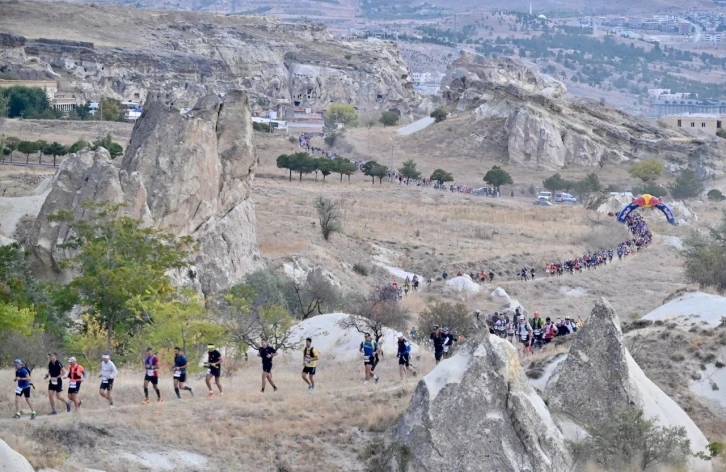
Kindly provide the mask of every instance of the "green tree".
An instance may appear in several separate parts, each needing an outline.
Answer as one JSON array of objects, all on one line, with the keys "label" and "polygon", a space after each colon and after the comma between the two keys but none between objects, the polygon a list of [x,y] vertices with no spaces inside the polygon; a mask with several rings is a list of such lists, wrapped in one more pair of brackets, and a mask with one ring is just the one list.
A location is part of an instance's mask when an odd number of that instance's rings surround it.
[{"label": "green tree", "polygon": [[417,169],[416,163],[412,160],[407,160],[402,163],[402,167],[397,170],[403,178],[414,179],[420,179],[421,173]]},{"label": "green tree", "polygon": [[681,254],[685,260],[685,272],[686,278],[689,282],[696,283],[702,288],[710,287],[715,288],[720,294],[726,292],[726,212],[724,212],[719,226],[710,228],[707,233],[693,231],[688,237],[683,240],[683,248]]},{"label": "green tree", "polygon": [[76,107],[75,110],[76,116],[81,120],[87,120],[90,116],[90,104],[87,102],[82,105]]},{"label": "green tree", "polygon": [[564,179],[563,179],[559,173],[556,173],[543,181],[543,186],[547,189],[554,193],[558,190],[563,189],[568,185]]},{"label": "green tree", "polygon": [[502,185],[512,185],[513,181],[510,174],[500,167],[495,165],[486,173],[483,179],[486,183],[499,190]]},{"label": "green tree", "polygon": [[437,169],[431,174],[430,179],[433,181],[437,181],[441,186],[446,182],[453,182],[454,178],[452,174],[442,169]]},{"label": "green tree", "polygon": [[89,147],[89,143],[84,140],[80,139],[79,139],[70,146],[68,150],[69,153],[77,153],[83,149]]},{"label": "green tree", "polygon": [[470,334],[472,317],[471,312],[464,303],[455,303],[443,301],[439,301],[428,306],[419,316],[418,326],[422,333],[428,333],[433,332],[434,325],[450,327],[448,328],[457,335],[462,335],[466,337]]},{"label": "green tree", "polygon": [[323,181],[329,175],[333,172],[335,165],[334,161],[328,158],[324,157],[316,158],[316,168],[323,176]]},{"label": "green tree", "polygon": [[358,111],[352,105],[346,104],[338,103],[330,106],[325,112],[324,119],[326,127],[330,129],[335,129],[338,122],[346,126],[353,127],[357,125],[358,119]]},{"label": "green tree", "polygon": [[49,220],[70,226],[72,235],[58,248],[73,250],[76,255],[62,263],[60,267],[73,270],[76,276],[63,291],[63,303],[67,309],[76,304],[87,308],[88,316],[114,337],[118,349],[125,350],[130,348],[134,337],[148,324],[153,321],[153,314],[146,309],[150,303],[163,302],[172,302],[177,292],[166,273],[171,269],[186,269],[194,244],[190,236],[178,239],[173,235],[151,227],[145,227],[141,221],[119,215],[119,206],[86,203],[87,213],[91,218],[84,220],[73,219],[72,213],[67,211],[52,216]]},{"label": "green tree", "polygon": [[54,141],[54,142],[48,144],[42,149],[42,153],[44,154],[53,156],[53,165],[56,166],[56,160],[57,156],[62,156],[68,153],[68,149],[60,143]]},{"label": "green tree", "polygon": [[717,189],[710,189],[707,194],[707,198],[711,201],[713,201],[718,202],[726,200],[726,196],[719,190]]},{"label": "green tree", "polygon": [[667,189],[653,182],[645,182],[637,186],[633,187],[633,193],[637,195],[649,194],[658,197],[662,197],[668,195]]},{"label": "green tree", "polygon": [[653,182],[662,176],[664,172],[664,167],[662,162],[656,159],[646,159],[630,167],[629,172],[632,177],[638,178],[645,182]]},{"label": "green tree", "polygon": [[590,192],[599,192],[603,189],[603,185],[601,183],[597,174],[593,173],[588,173],[586,177],[583,180],[585,188]]},{"label": "green tree", "polygon": [[668,186],[671,196],[676,199],[689,199],[697,197],[704,191],[704,185],[693,170],[687,168],[683,170],[673,183]]},{"label": "green tree", "polygon": [[431,112],[430,117],[434,118],[436,123],[442,122],[443,121],[447,118],[448,114],[443,108],[437,108]]},{"label": "green tree", "polygon": [[347,159],[341,157],[337,157],[334,161],[333,168],[333,172],[340,174],[340,180],[342,183],[343,175],[348,175],[348,181],[350,181],[350,176],[356,172],[357,172],[358,168],[355,164],[351,162]]},{"label": "green tree", "polygon": [[[716,133],[717,136],[721,138],[726,139],[726,129],[718,129]],[[1,108],[0,110],[1,112]]]},{"label": "green tree", "polygon": [[385,127],[389,126],[393,126],[397,124],[399,120],[399,114],[389,111],[385,111],[387,112],[383,112],[379,120],[380,123]]},{"label": "green tree", "polygon": [[287,169],[289,172],[289,181],[291,182],[292,169],[290,156],[285,154],[283,154],[278,156],[276,160],[276,164],[278,168]]},{"label": "green tree", "polygon": [[379,179],[379,184],[382,184],[382,178],[388,175],[388,167],[383,165],[378,164],[376,161],[368,161],[363,165],[362,170],[365,176],[372,176],[372,183],[375,184],[375,178],[378,177]]},{"label": "green tree", "polygon": [[4,97],[7,109],[7,116],[11,118],[21,117],[30,118],[38,117],[45,112],[50,110],[48,99],[45,91],[40,88],[20,86],[14,86],[0,90],[0,94]]},{"label": "green tree", "polygon": [[100,104],[101,112],[101,116],[103,120],[108,121],[119,121],[124,119],[124,115],[122,110],[120,101],[112,98],[103,98]]},{"label": "green tree", "polygon": [[121,145],[113,141],[112,135],[108,134],[104,138],[100,138],[93,142],[92,149],[95,150],[100,147],[102,147],[109,151],[110,157],[113,159],[123,154],[123,149]]},{"label": "green tree", "polygon": [[26,155],[26,165],[29,161],[29,156],[31,153],[40,152],[40,147],[38,143],[34,141],[21,141],[18,145],[17,150],[22,153]]},{"label": "green tree", "polygon": [[299,174],[299,179],[301,182],[303,174],[308,174],[314,172],[316,168],[316,160],[306,153],[302,152],[298,152],[288,157],[290,158],[289,164],[293,170]]}]

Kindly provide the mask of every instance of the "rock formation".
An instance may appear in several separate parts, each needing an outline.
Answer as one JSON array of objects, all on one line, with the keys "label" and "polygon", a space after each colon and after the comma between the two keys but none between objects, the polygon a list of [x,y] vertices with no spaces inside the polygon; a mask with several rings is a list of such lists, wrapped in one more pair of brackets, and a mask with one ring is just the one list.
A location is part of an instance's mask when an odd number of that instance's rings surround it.
[{"label": "rock formation", "polygon": [[[546,384],[545,399],[552,415],[570,440],[578,440],[593,425],[606,421],[613,411],[632,405],[643,410],[647,418],[655,418],[659,424],[669,427],[682,425],[686,429],[693,451],[702,451],[709,444],[702,432],[682,409],[650,380],[645,375],[625,347],[619,319],[613,308],[604,298],[594,306],[590,317],[579,331],[565,360],[559,364]],[[693,458],[688,470],[711,470],[710,464]]]},{"label": "rock formation", "polygon": [[516,350],[510,343],[487,333],[480,333],[477,337],[468,342],[451,358],[442,362],[419,383],[407,410],[393,430],[393,450],[405,450],[407,460],[391,460],[391,470],[406,471],[434,470],[443,472],[452,471],[560,471],[568,469],[570,461],[561,433],[555,426],[544,403],[529,384],[519,363]]},{"label": "rock formation", "polygon": [[[149,91],[164,90],[168,100],[182,106],[189,106],[206,93],[222,93],[231,89],[242,89],[251,97],[251,106],[282,111],[297,107],[324,110],[332,102],[352,103],[362,111],[395,108],[405,114],[416,99],[412,77],[407,65],[392,42],[373,39],[350,42],[335,41],[323,25],[309,23],[285,24],[264,18],[167,11],[150,14],[141,10],[108,6],[88,13],[88,7],[80,5],[25,2],[22,6],[11,3],[4,3],[0,29],[15,33],[0,35],[0,72],[11,72],[18,77],[60,79],[83,100],[97,101],[102,97],[144,101]],[[42,29],[52,38],[89,38],[83,42],[58,39],[27,38],[22,36],[37,31],[33,26],[37,14],[66,18],[85,17],[87,22],[76,30],[73,22],[65,22],[56,30],[47,21]],[[96,25],[99,31],[108,32],[102,37],[93,36]]]},{"label": "rock formation", "polygon": [[642,117],[636,117],[590,100],[565,97],[566,89],[560,82],[537,72],[535,67],[511,58],[492,60],[464,52],[450,69],[442,84],[443,97],[451,107],[470,116],[482,128],[479,133],[474,132],[481,152],[491,155],[493,151],[501,149],[501,159],[512,165],[555,170],[568,165],[591,167],[625,162],[648,158],[664,159],[668,171],[675,173],[689,166],[702,178],[725,175],[726,165],[721,157],[726,153],[726,140],[707,135],[694,137],[681,130],[664,129]]},{"label": "rock formation", "polygon": [[4,441],[0,439],[0,472],[34,472],[33,468],[26,458],[8,446]]},{"label": "rock formation", "polygon": [[50,192],[35,223],[31,245],[37,268],[55,269],[58,262],[68,256],[57,246],[65,241],[73,229],[65,225],[50,222],[47,217],[62,210],[72,210],[77,218],[88,217],[88,209],[82,206],[85,201],[124,204],[124,213],[180,236],[191,235],[201,244],[195,262],[202,291],[208,294],[240,282],[246,273],[262,266],[256,240],[254,207],[250,198],[250,183],[256,159],[252,138],[251,119],[246,96],[239,91],[228,92],[223,101],[212,94],[201,98],[192,110],[185,113],[152,100],[137,123],[120,167],[113,165],[106,150],[100,147],[96,152],[86,150],[65,160],[52,180]]}]

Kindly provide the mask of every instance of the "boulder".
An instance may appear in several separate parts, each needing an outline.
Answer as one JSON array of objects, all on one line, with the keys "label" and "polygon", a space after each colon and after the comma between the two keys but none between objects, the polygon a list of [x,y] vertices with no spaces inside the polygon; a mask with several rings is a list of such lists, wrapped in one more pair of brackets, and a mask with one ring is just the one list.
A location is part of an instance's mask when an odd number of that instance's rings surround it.
[{"label": "boulder", "polygon": [[404,464],[394,458],[389,462],[390,470],[407,471],[558,471],[567,470],[570,460],[561,432],[556,428],[544,403],[529,384],[519,361],[515,348],[507,341],[491,336],[487,333],[481,333],[461,347],[453,357],[442,362],[419,382],[408,408],[393,430],[393,451],[406,450],[408,461]]},{"label": "boulder", "polygon": [[[644,374],[625,347],[619,319],[613,308],[604,298],[597,302],[584,326],[580,329],[572,344],[566,359],[557,366],[546,385],[544,397],[555,420],[571,441],[582,439],[581,432],[607,420],[613,411],[632,405],[643,410],[646,417],[655,419],[660,425],[668,427],[682,426],[686,429],[693,451],[703,451],[709,441],[685,412]],[[712,470],[709,463],[692,459],[688,470]]]},{"label": "boulder", "polygon": [[0,472],[34,472],[34,469],[25,457],[20,454],[7,445],[1,438],[0,440]]},{"label": "boulder", "polygon": [[454,277],[446,281],[446,289],[454,292],[461,293],[467,293],[472,294],[477,293],[482,289],[479,285],[471,280],[470,276],[465,275]]},{"label": "boulder", "polygon": [[499,287],[490,293],[490,298],[495,302],[501,305],[499,312],[508,315],[513,315],[519,307],[521,313],[526,315],[528,313],[524,308],[516,299],[512,299],[503,288]]},{"label": "boulder", "polygon": [[256,241],[254,208],[250,196],[250,183],[256,163],[255,149],[252,142],[251,118],[246,96],[237,90],[227,93],[223,101],[213,94],[201,98],[193,109],[183,114],[179,110],[156,101],[150,102],[137,122],[120,167],[115,166],[104,148],[93,151],[85,150],[63,161],[50,186],[51,190],[38,215],[30,244],[36,269],[66,279],[68,275],[57,272],[57,263],[71,255],[58,248],[73,230],[68,225],[53,223],[47,217],[62,210],[70,210],[79,219],[92,217],[91,211],[82,204],[87,201],[122,204],[122,213],[180,236],[193,236],[200,244],[194,262],[201,289],[207,295],[241,282],[246,273],[263,265]]}]

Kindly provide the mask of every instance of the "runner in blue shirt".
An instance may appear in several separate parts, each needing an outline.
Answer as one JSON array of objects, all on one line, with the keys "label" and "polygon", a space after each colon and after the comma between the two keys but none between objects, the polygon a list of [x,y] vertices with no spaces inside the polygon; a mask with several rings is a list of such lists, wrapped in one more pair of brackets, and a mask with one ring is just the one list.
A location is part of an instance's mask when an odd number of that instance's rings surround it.
[{"label": "runner in blue shirt", "polygon": [[188,361],[181,348],[176,346],[174,349],[175,358],[174,356],[174,366],[173,381],[175,394],[177,395],[178,399],[181,399],[180,390],[189,391],[192,396],[194,396],[194,391],[193,387],[185,386],[188,365]]},{"label": "runner in blue shirt", "polygon": [[370,378],[372,377],[377,384],[379,378],[373,371],[375,367],[376,357],[380,351],[380,347],[376,341],[372,340],[370,333],[364,333],[365,340],[360,345],[359,352],[363,353],[364,358],[365,378],[364,385],[367,385]]},{"label": "runner in blue shirt", "polygon": [[33,402],[31,398],[31,375],[29,370],[20,359],[16,359],[14,363],[16,370],[14,382],[17,382],[17,386],[15,390],[15,408],[16,412],[14,416],[15,420],[21,418],[20,403],[20,398],[24,396],[28,405],[31,410],[31,420],[36,418],[37,414],[34,408]]}]

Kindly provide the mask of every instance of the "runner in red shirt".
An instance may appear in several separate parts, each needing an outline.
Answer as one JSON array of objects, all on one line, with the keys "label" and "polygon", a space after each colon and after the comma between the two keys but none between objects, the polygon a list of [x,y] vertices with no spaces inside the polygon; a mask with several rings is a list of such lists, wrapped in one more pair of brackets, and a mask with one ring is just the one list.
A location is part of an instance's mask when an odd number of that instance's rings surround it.
[{"label": "runner in red shirt", "polygon": [[160,403],[163,401],[158,386],[158,378],[159,364],[158,357],[153,352],[153,348],[149,346],[146,350],[146,356],[144,360],[145,375],[144,382],[144,390],[145,398],[143,402],[145,404],[149,404],[148,388],[148,384],[151,383],[157,395],[157,402]]}]

